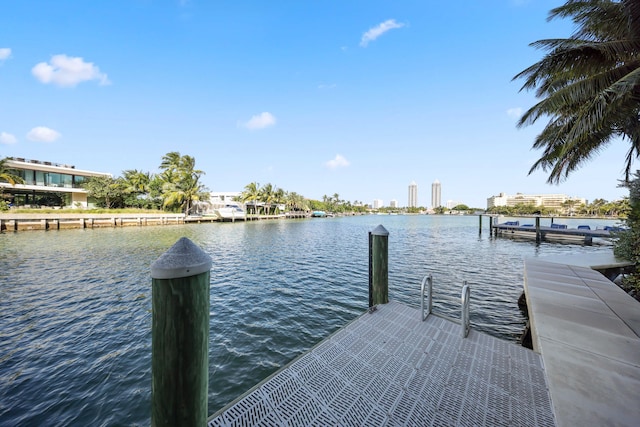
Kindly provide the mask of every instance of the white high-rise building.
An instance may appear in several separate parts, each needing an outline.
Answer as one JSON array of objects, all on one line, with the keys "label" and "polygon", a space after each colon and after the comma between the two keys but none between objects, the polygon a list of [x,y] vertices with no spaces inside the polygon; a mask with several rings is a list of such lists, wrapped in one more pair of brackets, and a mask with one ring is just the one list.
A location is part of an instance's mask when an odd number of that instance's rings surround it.
[{"label": "white high-rise building", "polygon": [[390,200],[389,205],[392,208],[398,208],[398,201],[396,200]]},{"label": "white high-rise building", "polygon": [[374,199],[373,202],[373,209],[378,209],[382,207],[383,207],[383,200],[381,199]]},{"label": "white high-rise building", "polygon": [[409,184],[408,191],[408,207],[418,207],[418,199],[417,197],[418,187],[415,181],[413,181]]},{"label": "white high-rise building", "polygon": [[441,184],[437,179],[433,182],[432,186],[431,205],[434,209],[441,206]]}]

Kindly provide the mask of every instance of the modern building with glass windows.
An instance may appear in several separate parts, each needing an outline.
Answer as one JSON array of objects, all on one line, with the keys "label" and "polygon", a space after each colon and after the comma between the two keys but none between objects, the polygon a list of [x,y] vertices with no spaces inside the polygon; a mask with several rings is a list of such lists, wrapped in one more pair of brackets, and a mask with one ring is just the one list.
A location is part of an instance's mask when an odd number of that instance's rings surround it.
[{"label": "modern building with glass windows", "polygon": [[418,187],[415,181],[413,181],[409,184],[408,191],[408,207],[418,207]]},{"label": "modern building with glass windows", "polygon": [[439,207],[442,205],[441,200],[441,184],[437,179],[433,182],[432,186],[431,205],[434,209]]},{"label": "modern building with glass windows", "polygon": [[42,206],[87,208],[92,204],[88,197],[88,192],[82,188],[82,184],[91,177],[111,177],[111,174],[77,169],[73,166],[43,161],[18,158],[6,158],[5,167],[13,174],[21,177],[24,183],[12,185],[5,182],[0,182],[0,193],[4,199],[15,206]]}]

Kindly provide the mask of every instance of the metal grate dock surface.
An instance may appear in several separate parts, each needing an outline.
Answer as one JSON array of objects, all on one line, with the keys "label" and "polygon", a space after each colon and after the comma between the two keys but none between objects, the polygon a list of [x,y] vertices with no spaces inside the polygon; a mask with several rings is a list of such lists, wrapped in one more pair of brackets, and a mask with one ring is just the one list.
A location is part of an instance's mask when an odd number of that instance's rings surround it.
[{"label": "metal grate dock surface", "polygon": [[422,323],[419,310],[392,301],[378,307],[375,312],[364,314],[259,385],[234,403],[213,416],[208,422],[208,427],[225,426],[555,426],[554,418],[540,355],[518,345],[472,330],[466,339],[461,338],[460,326],[432,314]]}]

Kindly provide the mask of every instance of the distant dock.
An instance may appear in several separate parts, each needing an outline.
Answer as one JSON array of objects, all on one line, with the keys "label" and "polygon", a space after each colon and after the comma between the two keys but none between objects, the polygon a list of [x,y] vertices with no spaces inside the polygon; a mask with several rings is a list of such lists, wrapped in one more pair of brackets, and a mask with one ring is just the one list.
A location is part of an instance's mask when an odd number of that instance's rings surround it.
[{"label": "distant dock", "polygon": [[[73,229],[85,229],[117,227],[170,225],[207,223],[224,221],[219,217],[214,215],[200,216],[187,216],[181,213],[177,214],[169,213],[110,213],[95,214],[78,212],[68,213],[45,213],[41,214],[35,213],[0,213],[0,232]],[[238,218],[234,221],[244,221],[307,218],[311,216],[304,214],[296,213],[292,214],[272,215],[248,215],[243,218]]]},{"label": "distant dock", "polygon": [[554,217],[551,217],[551,226],[544,226],[540,225],[540,221],[541,217],[535,217],[531,223],[527,223],[521,224],[518,220],[501,223],[496,222],[498,217],[494,215],[479,215],[480,228],[479,232],[482,233],[482,216],[489,217],[489,233],[497,236],[514,237],[519,237],[531,239],[535,239],[537,242],[558,240],[572,242],[583,243],[588,245],[592,244],[594,238],[601,239],[610,239],[614,236],[614,232],[620,229],[619,227],[605,227],[601,229],[593,229],[588,225],[580,225],[574,228],[570,228],[564,224],[553,224]]},{"label": "distant dock", "polygon": [[154,213],[98,214],[68,213],[55,214],[51,213],[41,214],[20,214],[6,213],[0,214],[0,231],[52,230],[114,227],[160,225],[183,224],[185,220],[185,214]]}]

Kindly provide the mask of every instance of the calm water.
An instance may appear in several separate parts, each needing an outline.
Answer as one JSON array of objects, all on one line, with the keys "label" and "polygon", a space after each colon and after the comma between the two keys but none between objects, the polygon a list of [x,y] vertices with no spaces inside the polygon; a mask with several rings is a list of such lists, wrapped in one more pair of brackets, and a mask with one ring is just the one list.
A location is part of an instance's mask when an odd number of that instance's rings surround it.
[{"label": "calm water", "polygon": [[[368,297],[368,232],[381,223],[389,232],[389,297],[419,308],[419,284],[425,274],[433,274],[435,292],[458,294],[464,279],[472,286],[472,327],[509,340],[517,340],[526,321],[515,303],[522,290],[524,257],[611,251],[611,247],[569,245],[490,238],[485,219],[483,234],[478,236],[478,217],[410,216],[367,216],[363,217],[110,229],[7,233],[0,234],[0,426],[35,425],[146,425],[150,424],[151,343],[151,292],[150,265],[182,236],[188,237],[212,256],[209,414],[215,411],[367,309]],[[435,310],[450,312],[450,307],[438,305],[436,296]],[[613,224],[605,221],[590,222],[593,227]]]}]

